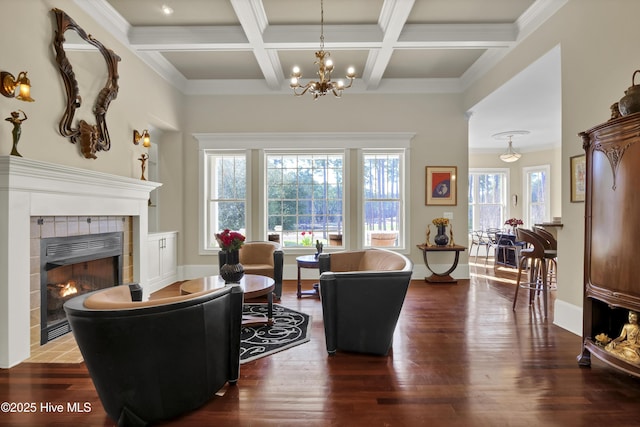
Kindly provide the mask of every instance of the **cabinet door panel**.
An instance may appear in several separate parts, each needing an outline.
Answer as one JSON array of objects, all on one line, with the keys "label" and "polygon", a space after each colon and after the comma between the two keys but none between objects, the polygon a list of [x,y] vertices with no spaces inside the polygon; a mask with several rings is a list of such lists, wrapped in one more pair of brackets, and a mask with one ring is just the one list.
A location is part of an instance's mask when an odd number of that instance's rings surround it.
[{"label": "cabinet door panel", "polygon": [[164,239],[164,243],[161,251],[162,275],[163,277],[172,276],[176,274],[177,270],[177,260],[176,235],[167,235]]},{"label": "cabinet door panel", "polygon": [[[640,223],[635,212],[640,212],[640,198],[637,191],[640,186],[640,174],[634,173],[640,166],[637,160],[640,156],[640,144],[632,144],[618,161],[614,183],[614,173],[612,165],[603,151],[594,151],[592,158],[592,189],[590,278],[593,285],[607,288],[612,291],[640,297],[640,289],[637,285],[637,279],[640,275],[640,262],[634,262],[636,241],[629,236],[640,236]],[[616,144],[609,144],[604,150],[620,151],[621,147]]]},{"label": "cabinet door panel", "polygon": [[160,279],[161,275],[160,250],[160,242],[161,244],[160,238],[154,237],[149,239],[148,250],[148,271],[150,283]]}]

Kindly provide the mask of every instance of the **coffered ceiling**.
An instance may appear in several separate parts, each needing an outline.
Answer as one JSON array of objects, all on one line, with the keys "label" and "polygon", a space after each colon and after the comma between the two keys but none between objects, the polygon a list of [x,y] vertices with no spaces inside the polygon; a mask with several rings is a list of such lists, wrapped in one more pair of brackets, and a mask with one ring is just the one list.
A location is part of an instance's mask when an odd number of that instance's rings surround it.
[{"label": "coffered ceiling", "polygon": [[[301,67],[303,83],[316,76],[313,54],[320,45],[320,0],[91,0],[76,0],[77,4],[86,11],[155,70],[186,94],[205,93],[217,94],[290,93],[289,76],[294,65]],[[519,42],[561,7],[567,0],[324,0],[324,27],[325,49],[330,51],[336,67],[331,79],[343,78],[348,66],[354,66],[358,77],[348,93],[416,93],[461,92]],[[174,10],[171,15],[163,14],[163,4]]]}]

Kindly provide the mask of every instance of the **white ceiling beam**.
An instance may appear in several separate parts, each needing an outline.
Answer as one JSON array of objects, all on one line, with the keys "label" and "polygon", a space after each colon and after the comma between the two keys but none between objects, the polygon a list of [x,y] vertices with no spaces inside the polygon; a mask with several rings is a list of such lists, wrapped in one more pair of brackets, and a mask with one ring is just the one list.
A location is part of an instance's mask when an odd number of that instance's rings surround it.
[{"label": "white ceiling beam", "polygon": [[215,50],[242,49],[252,48],[241,26],[171,26],[167,27],[145,26],[143,27],[132,27],[129,33],[129,42],[138,51],[156,50],[161,51],[184,50]]},{"label": "white ceiling beam", "polygon": [[518,27],[514,24],[492,23],[494,24],[406,24],[396,44],[397,47],[413,46],[424,47],[436,46],[445,47],[472,47],[483,48],[496,46],[501,47],[510,47],[516,42],[518,34]]},{"label": "white ceiling beam", "polygon": [[394,47],[397,43],[413,6],[415,0],[385,0],[383,5],[378,23],[384,34],[382,45],[379,49],[370,51],[370,56],[375,56],[375,61],[368,60],[363,75],[369,89],[373,89],[377,88],[392,56]]},{"label": "white ceiling beam", "polygon": [[266,13],[262,4],[261,0],[231,0],[231,4],[235,12],[247,38],[253,49],[255,57],[269,87],[275,90],[279,89],[284,77],[279,59],[276,52],[271,52],[265,46],[263,38],[263,34],[268,24]]},{"label": "white ceiling beam", "polygon": [[159,52],[151,51],[139,52],[138,55],[143,61],[169,82],[172,84],[182,92],[185,92],[188,82],[184,75],[180,72]]},{"label": "white ceiling beam", "polygon": [[[137,51],[168,51],[183,50],[187,51],[206,50],[249,50],[256,46],[248,40],[243,28],[239,26],[192,26],[146,27],[132,27],[129,32],[129,42]],[[472,48],[485,49],[489,47],[510,47],[516,42],[517,28],[514,24],[444,24],[411,25],[407,24],[395,43],[387,43],[393,48]],[[348,49],[352,50],[378,48],[383,48],[383,32],[378,25],[326,25],[325,45],[326,49]],[[261,43],[263,49],[297,50],[317,49],[319,45],[319,34],[314,25],[278,25],[266,27]]]}]

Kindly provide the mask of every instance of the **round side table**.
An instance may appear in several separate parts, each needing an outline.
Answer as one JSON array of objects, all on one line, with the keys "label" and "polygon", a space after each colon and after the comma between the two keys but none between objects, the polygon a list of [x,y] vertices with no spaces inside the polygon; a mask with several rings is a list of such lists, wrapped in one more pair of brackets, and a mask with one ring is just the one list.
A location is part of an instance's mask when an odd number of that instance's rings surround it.
[{"label": "round side table", "polygon": [[304,295],[319,296],[317,289],[318,284],[314,284],[314,289],[310,290],[302,291],[301,286],[301,268],[314,269],[319,269],[319,262],[315,255],[304,255],[296,258],[297,266],[297,298],[300,299]]}]

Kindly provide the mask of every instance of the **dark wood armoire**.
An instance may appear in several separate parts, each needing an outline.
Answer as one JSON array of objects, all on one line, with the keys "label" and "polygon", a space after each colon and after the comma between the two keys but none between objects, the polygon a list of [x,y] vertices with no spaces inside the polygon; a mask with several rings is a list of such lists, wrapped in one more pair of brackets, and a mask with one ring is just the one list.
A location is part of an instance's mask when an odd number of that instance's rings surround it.
[{"label": "dark wood armoire", "polygon": [[584,271],[583,348],[577,362],[583,366],[589,366],[592,354],[607,363],[632,375],[640,376],[640,365],[610,354],[596,338],[600,333],[612,338],[618,337],[624,324],[628,322],[629,310],[640,312],[640,218],[640,113],[612,119],[585,132],[580,133],[586,154],[585,234]]}]

